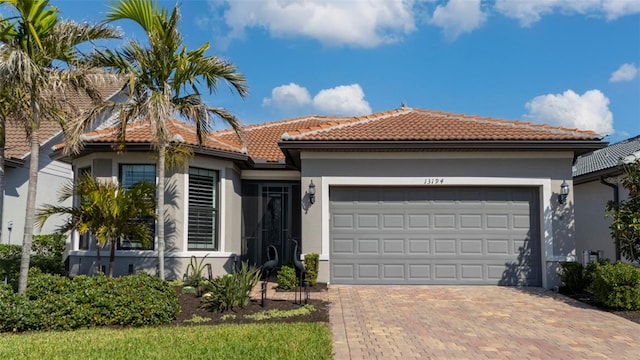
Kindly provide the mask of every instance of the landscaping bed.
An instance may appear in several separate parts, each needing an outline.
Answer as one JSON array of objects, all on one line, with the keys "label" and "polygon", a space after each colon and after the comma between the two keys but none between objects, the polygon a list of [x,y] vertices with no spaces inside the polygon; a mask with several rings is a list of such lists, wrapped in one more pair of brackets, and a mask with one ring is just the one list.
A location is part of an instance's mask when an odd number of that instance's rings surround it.
[{"label": "landscaping bed", "polygon": [[[302,306],[289,300],[273,299],[266,299],[263,307],[259,299],[252,299],[246,307],[242,308],[235,308],[231,310],[223,312],[214,312],[202,306],[201,298],[193,294],[183,294],[180,287],[173,287],[179,295],[179,302],[181,311],[177,318],[170,323],[173,325],[184,325],[188,326],[195,325],[237,324],[246,323],[271,323],[314,322],[329,323],[329,302],[311,299],[308,303],[316,309],[305,315],[296,315],[285,317],[271,317],[265,320],[255,320],[245,316],[252,315],[266,311],[277,310],[288,315],[302,307]],[[309,290],[313,292],[327,291],[326,284],[318,283]]]},{"label": "landscaping bed", "polygon": [[589,293],[575,293],[571,291],[565,287],[561,287],[559,292],[564,295],[576,300],[588,304],[604,311],[606,311],[618,316],[634,322],[640,324],[640,310],[621,310],[611,309],[603,306],[597,303],[593,294]]}]

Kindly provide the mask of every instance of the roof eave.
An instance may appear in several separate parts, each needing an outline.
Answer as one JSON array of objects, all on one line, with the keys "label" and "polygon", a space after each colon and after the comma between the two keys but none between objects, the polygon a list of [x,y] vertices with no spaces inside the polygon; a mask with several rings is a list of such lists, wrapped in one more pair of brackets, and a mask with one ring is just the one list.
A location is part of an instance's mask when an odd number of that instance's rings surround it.
[{"label": "roof eave", "polygon": [[[63,155],[63,148],[57,149],[51,153],[50,157],[55,160],[71,163],[73,159],[97,152],[115,152],[111,143],[86,143],[82,150],[78,154],[70,155]],[[197,154],[232,160],[241,163],[245,163],[249,166],[251,166],[249,157],[245,154],[236,152],[202,147],[196,146],[192,146],[194,153]],[[126,143],[124,147],[126,151],[139,152],[144,151],[148,152],[153,150],[152,145],[148,143]]]},{"label": "roof eave", "polygon": [[470,151],[477,150],[502,150],[529,151],[533,150],[552,151],[572,151],[575,157],[604,147],[608,144],[599,140],[513,140],[506,141],[496,140],[438,140],[434,141],[422,140],[413,141],[403,140],[368,140],[364,141],[348,140],[344,141],[336,140],[329,141],[317,140],[285,140],[277,143],[283,151],[288,162],[292,163],[294,167],[299,168],[300,164],[299,153],[303,150],[352,150],[373,151],[379,149],[390,150],[466,150]]},{"label": "roof eave", "polygon": [[19,159],[11,157],[12,158],[5,158],[4,163],[5,166],[8,167],[15,168],[19,168],[23,167],[26,163],[27,162],[23,159]]},{"label": "roof eave", "polygon": [[623,173],[623,169],[621,165],[611,167],[604,169],[602,169],[573,177],[573,184],[577,185],[594,181],[600,181],[601,178],[605,177],[614,177],[619,175]]}]

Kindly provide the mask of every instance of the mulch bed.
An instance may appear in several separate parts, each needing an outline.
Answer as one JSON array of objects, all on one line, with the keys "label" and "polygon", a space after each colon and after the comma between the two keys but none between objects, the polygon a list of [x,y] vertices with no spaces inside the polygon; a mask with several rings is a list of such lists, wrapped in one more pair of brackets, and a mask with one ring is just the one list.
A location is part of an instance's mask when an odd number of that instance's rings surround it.
[{"label": "mulch bed", "polygon": [[[324,301],[310,299],[309,304],[314,306],[316,310],[307,315],[301,315],[285,318],[273,318],[266,320],[255,320],[244,318],[244,315],[257,313],[274,309],[283,310],[293,310],[302,307],[292,301],[284,300],[267,299],[262,307],[259,299],[253,300],[244,309],[236,308],[231,311],[220,313],[211,311],[203,307],[200,301],[200,298],[193,294],[182,294],[179,288],[175,288],[179,295],[179,300],[181,312],[178,316],[171,324],[182,326],[205,325],[230,324],[257,323],[280,323],[303,322],[329,322],[329,303]],[[312,291],[326,291],[326,285],[320,283],[310,289]],[[211,319],[209,321],[195,322],[189,320],[195,317]],[[228,315],[236,315],[232,318]]]},{"label": "mulch bed", "polygon": [[640,324],[640,311],[622,310],[618,310],[607,308],[596,302],[593,294],[587,293],[576,294],[565,288],[560,288],[560,293],[571,298],[598,308],[634,322]]}]

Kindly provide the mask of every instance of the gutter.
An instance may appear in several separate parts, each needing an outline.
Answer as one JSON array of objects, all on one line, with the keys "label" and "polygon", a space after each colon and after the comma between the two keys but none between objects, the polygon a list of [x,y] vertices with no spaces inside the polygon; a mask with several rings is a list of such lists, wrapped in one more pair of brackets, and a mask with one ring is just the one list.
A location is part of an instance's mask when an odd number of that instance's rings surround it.
[{"label": "gutter", "polygon": [[[600,183],[613,189],[613,201],[615,204],[619,204],[619,189],[617,184],[613,184],[606,181],[606,179],[604,176],[600,177]],[[616,261],[620,261],[621,259],[620,249],[619,244],[619,240],[616,236],[615,241],[615,253]]]}]

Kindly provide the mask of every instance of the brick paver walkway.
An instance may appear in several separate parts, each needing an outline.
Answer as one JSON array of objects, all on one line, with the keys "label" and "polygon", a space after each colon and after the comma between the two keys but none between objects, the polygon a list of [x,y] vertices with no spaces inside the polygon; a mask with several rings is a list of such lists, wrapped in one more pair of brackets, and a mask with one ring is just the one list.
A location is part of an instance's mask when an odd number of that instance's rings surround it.
[{"label": "brick paver walkway", "polygon": [[329,290],[329,299],[332,303],[330,313],[335,359],[572,359],[640,359],[640,325],[606,312],[601,311],[547,290],[537,288],[525,289],[485,286],[344,286],[332,285]]}]

